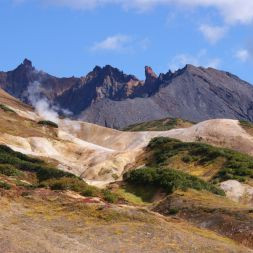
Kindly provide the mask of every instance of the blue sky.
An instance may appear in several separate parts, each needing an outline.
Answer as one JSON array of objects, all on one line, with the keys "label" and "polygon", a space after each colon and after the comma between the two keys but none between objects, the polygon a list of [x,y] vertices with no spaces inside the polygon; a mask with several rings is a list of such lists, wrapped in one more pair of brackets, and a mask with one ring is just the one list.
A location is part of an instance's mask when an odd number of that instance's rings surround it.
[{"label": "blue sky", "polygon": [[144,79],[144,65],[152,66],[156,73],[166,72],[170,69],[175,70],[189,63],[199,66],[209,66],[224,70],[229,71],[252,83],[253,79],[253,0],[131,0],[10,0],[0,0],[0,69],[6,71],[14,68],[26,58],[31,59],[36,68],[57,76],[81,76],[92,70],[96,64],[102,66],[108,64],[119,68],[125,72],[133,74],[140,78]]}]

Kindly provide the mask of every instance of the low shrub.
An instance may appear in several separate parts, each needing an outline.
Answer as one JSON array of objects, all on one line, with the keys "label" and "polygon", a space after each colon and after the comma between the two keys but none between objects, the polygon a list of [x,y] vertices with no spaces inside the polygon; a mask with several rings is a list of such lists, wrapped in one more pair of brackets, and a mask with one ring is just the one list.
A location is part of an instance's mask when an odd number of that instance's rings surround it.
[{"label": "low shrub", "polygon": [[179,209],[177,208],[171,208],[168,210],[168,214],[171,215],[176,215],[179,211]]},{"label": "low shrub", "polygon": [[183,155],[182,161],[186,163],[194,161],[198,165],[206,165],[214,163],[218,158],[223,158],[224,162],[221,166],[220,170],[214,179],[218,179],[222,181],[230,179],[236,179],[234,180],[244,181],[248,178],[253,178],[253,157],[229,149],[223,148],[214,147],[210,145],[202,143],[186,142],[182,142],[178,140],[164,137],[159,137],[151,140],[149,144],[147,149],[152,152],[148,159],[148,166],[159,167],[163,166],[167,163],[169,163],[169,159],[177,155]]},{"label": "low shrub", "polygon": [[51,121],[45,120],[40,121],[38,123],[39,125],[48,126],[54,128],[58,128],[59,127],[58,124],[55,123]]},{"label": "low shrub", "polygon": [[71,178],[76,178],[76,176],[68,172],[62,171],[55,168],[43,166],[37,166],[33,167],[32,165],[31,169],[32,169],[31,171],[35,172],[39,181],[44,181],[50,179],[59,179],[64,177]]},{"label": "low shrub", "polygon": [[156,120],[147,122],[139,123],[132,125],[129,126],[123,129],[125,131],[134,131],[132,132],[141,131],[167,131],[172,129],[179,128],[183,127],[185,125],[189,126],[195,123],[184,120],[176,118],[166,118],[164,119]]},{"label": "low shrub", "polygon": [[0,188],[7,190],[10,190],[11,189],[11,185],[8,184],[8,183],[1,181],[0,182]]},{"label": "low shrub", "polygon": [[193,160],[191,156],[187,155],[182,157],[182,161],[185,163],[189,163],[193,161],[191,160]]},{"label": "low shrub", "polygon": [[43,163],[45,162],[39,159],[30,157],[19,152],[13,151],[12,149],[5,145],[0,145],[0,157],[5,155],[9,155],[10,157],[9,156],[10,161],[15,158],[17,158],[21,160],[33,163],[41,164],[45,164]]},{"label": "low shrub", "polygon": [[69,190],[77,192],[84,196],[91,197],[99,196],[99,191],[96,187],[90,186],[85,182],[81,179],[77,178],[78,177],[74,178],[63,177],[63,178],[56,179],[52,179],[45,181],[40,184],[41,187],[48,187],[53,190]]},{"label": "low shrub", "polygon": [[239,121],[239,122],[242,127],[253,128],[253,123],[248,121],[242,120]]},{"label": "low shrub", "polygon": [[212,184],[200,179],[197,177],[188,174],[181,171],[171,169],[157,168],[146,167],[139,169],[128,172],[123,175],[124,180],[129,183],[139,185],[152,185],[162,189],[169,194],[172,193],[178,189],[182,190],[186,190],[190,188],[197,190],[205,190],[213,193],[219,195],[225,195],[224,191]]},{"label": "low shrub", "polygon": [[37,188],[39,187],[35,184],[31,184],[23,182],[19,180],[18,180],[15,182],[16,186],[23,187],[28,190],[32,190]]},{"label": "low shrub", "polygon": [[6,164],[0,164],[0,174],[2,174],[8,176],[22,176],[23,174],[23,173],[14,167],[14,166]]},{"label": "low shrub", "polygon": [[112,191],[106,190],[104,190],[102,191],[104,200],[110,203],[117,203],[119,198],[118,199],[118,195],[115,195],[117,194],[110,192]]},{"label": "low shrub", "polygon": [[[65,172],[49,166],[41,160],[27,156],[21,153],[14,151],[8,147],[4,145],[0,145],[0,173],[9,176],[18,176],[23,174],[23,172],[30,172],[35,174],[37,179],[33,183],[33,185],[26,184],[18,180],[16,181],[16,185],[23,187],[30,190],[39,187],[47,187],[53,190],[69,190],[77,192],[82,195],[88,197],[99,197],[109,202],[114,203],[118,201],[118,196],[108,190],[102,191],[95,187],[89,185],[80,178],[68,172]],[[0,187],[3,188],[8,189],[11,187],[6,184],[0,181]]]},{"label": "low shrub", "polygon": [[39,182],[47,180],[53,178],[60,178],[64,177],[75,178],[76,176],[70,173],[62,171],[52,167],[49,167],[47,164],[40,160],[35,158],[32,158],[21,153],[13,151],[13,150],[6,146],[2,145],[0,145],[0,164],[4,165],[4,166],[8,165],[12,167],[19,171],[26,171],[35,173]]},{"label": "low shrub", "polygon": [[0,104],[0,109],[1,109],[6,112],[17,113],[15,111],[11,109],[7,106],[3,104]]},{"label": "low shrub", "polygon": [[118,180],[119,178],[119,176],[118,175],[114,173],[113,175],[112,173],[112,177],[114,180]]}]

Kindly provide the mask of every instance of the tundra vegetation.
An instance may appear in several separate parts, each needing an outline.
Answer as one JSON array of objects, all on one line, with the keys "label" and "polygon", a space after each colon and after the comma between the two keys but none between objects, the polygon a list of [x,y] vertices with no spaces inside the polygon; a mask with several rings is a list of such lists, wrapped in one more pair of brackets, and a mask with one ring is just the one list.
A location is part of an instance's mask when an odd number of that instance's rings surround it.
[{"label": "tundra vegetation", "polygon": [[[12,177],[16,177],[16,185],[20,186],[20,180],[28,180],[33,184],[26,185],[30,188],[40,188],[44,187],[49,188],[52,190],[57,190],[61,191],[66,190],[71,190],[76,192],[84,196],[91,197],[99,197],[109,202],[118,202],[118,196],[108,190],[104,191],[97,188],[89,185],[80,178],[68,172],[61,171],[54,167],[39,159],[30,157],[21,153],[13,151],[12,149],[4,145],[0,145],[0,174],[6,176]],[[11,188],[7,183],[0,181],[0,187],[6,189]]]},{"label": "tundra vegetation", "polygon": [[[153,138],[146,149],[150,154],[148,158],[147,164],[152,167],[163,167],[169,166],[171,161],[176,157],[180,159],[182,164],[182,162],[187,164],[186,165],[205,167],[212,165],[217,165],[217,173],[213,176],[212,181],[217,183],[223,181],[232,179],[237,180],[244,182],[253,178],[253,157],[249,156],[249,155],[234,151],[229,149],[216,147],[206,144],[202,143],[186,142],[182,142],[178,140],[164,137]],[[219,164],[218,166],[218,161],[223,161]]]},{"label": "tundra vegetation", "polygon": [[0,104],[0,109],[6,112],[16,113],[15,112],[15,111],[11,109],[7,106],[3,104]]},{"label": "tundra vegetation", "polygon": [[59,127],[58,124],[57,124],[54,122],[47,120],[41,120],[43,121],[39,121],[38,124],[41,125],[50,127],[54,128],[58,128]]},{"label": "tundra vegetation", "polygon": [[139,123],[132,125],[129,126],[123,129],[125,131],[131,131],[135,132],[142,131],[166,131],[177,128],[183,128],[191,126],[195,124],[192,122],[177,118],[166,118],[164,119],[151,121],[149,122]]}]

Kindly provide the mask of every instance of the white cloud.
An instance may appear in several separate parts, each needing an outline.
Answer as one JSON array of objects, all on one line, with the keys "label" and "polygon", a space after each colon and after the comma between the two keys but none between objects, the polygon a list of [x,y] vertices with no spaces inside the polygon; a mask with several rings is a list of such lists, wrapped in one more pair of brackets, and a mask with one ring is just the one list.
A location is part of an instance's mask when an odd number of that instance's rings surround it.
[{"label": "white cloud", "polygon": [[183,67],[187,64],[191,64],[197,66],[210,67],[214,68],[218,68],[221,62],[222,61],[218,58],[209,58],[206,50],[200,50],[195,56],[190,54],[181,54],[177,55],[173,58],[169,64],[169,68],[173,71],[175,71],[178,69]]},{"label": "white cloud", "polygon": [[127,52],[133,52],[138,49],[143,51],[147,50],[150,44],[150,42],[149,38],[145,38],[141,39],[139,38],[135,38],[135,37],[122,34],[117,34],[115,35],[106,37],[106,38],[101,41],[97,42],[94,43],[90,49],[90,50],[95,52],[98,51],[111,51],[124,53]]},{"label": "white cloud", "polygon": [[248,61],[251,57],[250,52],[246,49],[241,49],[237,51],[235,55],[236,58],[243,62],[244,62]]},{"label": "white cloud", "polygon": [[148,49],[151,43],[151,42],[149,38],[145,38],[141,40],[138,42],[138,44],[140,48],[140,49],[144,50],[144,51]]},{"label": "white cloud", "polygon": [[129,42],[131,42],[131,37],[126,35],[118,34],[119,35],[110,36],[99,42],[94,43],[94,44],[91,48],[92,51],[125,51],[128,47]]},{"label": "white cloud", "polygon": [[204,24],[200,26],[199,29],[207,40],[212,44],[214,44],[218,42],[219,40],[223,38],[227,30],[227,28],[225,27],[216,26],[212,26]]},{"label": "white cloud", "polygon": [[[80,9],[88,9],[106,5],[118,5],[122,7],[127,9],[134,8],[143,11],[156,7],[160,7],[168,5],[177,5],[193,7],[202,7],[206,8],[209,7],[216,8],[222,16],[226,23],[249,23],[253,21],[253,0],[130,0],[68,0],[36,0],[43,3],[48,4],[60,5],[73,8]],[[30,1],[28,0],[22,0],[25,1]]]}]

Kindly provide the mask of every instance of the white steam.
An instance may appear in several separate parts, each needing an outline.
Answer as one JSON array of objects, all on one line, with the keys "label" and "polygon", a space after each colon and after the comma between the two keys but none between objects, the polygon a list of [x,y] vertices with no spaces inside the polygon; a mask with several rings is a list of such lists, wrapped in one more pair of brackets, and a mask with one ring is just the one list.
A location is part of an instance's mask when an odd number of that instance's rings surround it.
[{"label": "white steam", "polygon": [[56,106],[52,105],[46,97],[42,97],[41,94],[43,90],[40,83],[38,81],[34,81],[36,82],[33,82],[29,85],[27,90],[28,94],[28,99],[31,104],[35,109],[36,113],[38,113],[40,117],[46,120],[49,120],[54,122],[57,123],[59,122],[59,116],[58,111]]},{"label": "white steam", "polygon": [[[31,83],[30,84],[27,89],[28,100],[35,109],[35,112],[43,119],[52,121],[58,124],[60,123],[59,112],[61,112],[67,116],[71,116],[72,114],[71,112],[65,109],[60,108],[60,107],[53,104],[45,97],[42,95],[44,90],[40,82],[36,81]],[[81,125],[78,121],[74,121],[69,119],[62,119],[61,122],[62,129],[66,130],[67,132],[71,132],[71,133],[74,137],[81,129]]]}]

